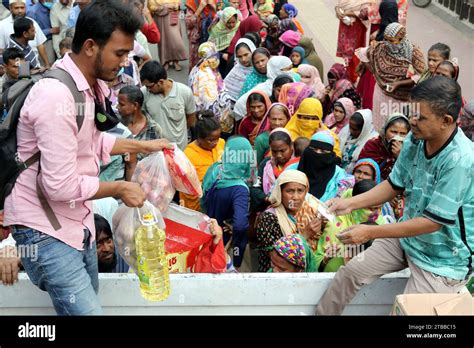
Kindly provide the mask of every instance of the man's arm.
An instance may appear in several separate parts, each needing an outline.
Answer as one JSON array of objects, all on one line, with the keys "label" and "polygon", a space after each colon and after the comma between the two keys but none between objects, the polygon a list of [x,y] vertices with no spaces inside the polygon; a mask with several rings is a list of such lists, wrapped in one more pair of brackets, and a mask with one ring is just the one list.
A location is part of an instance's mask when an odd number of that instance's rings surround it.
[{"label": "man's arm", "polygon": [[145,141],[117,138],[110,154],[113,155],[120,155],[128,153],[133,154],[139,153],[148,154],[155,152],[160,151],[166,148],[172,148],[167,139],[160,139]]},{"label": "man's arm", "polygon": [[50,62],[49,62],[45,47],[44,46],[43,44],[42,44],[37,47],[38,51],[39,54],[45,64],[45,66],[49,68],[50,66]]},{"label": "man's arm", "polygon": [[196,113],[191,113],[193,114],[186,115],[187,119],[187,128],[190,128],[195,126],[196,120]]},{"label": "man's arm", "polygon": [[424,217],[419,217],[398,223],[381,225],[355,225],[343,231],[337,236],[342,243],[347,244],[362,244],[370,240],[381,238],[402,238],[415,236],[434,232],[440,229],[442,225]]}]

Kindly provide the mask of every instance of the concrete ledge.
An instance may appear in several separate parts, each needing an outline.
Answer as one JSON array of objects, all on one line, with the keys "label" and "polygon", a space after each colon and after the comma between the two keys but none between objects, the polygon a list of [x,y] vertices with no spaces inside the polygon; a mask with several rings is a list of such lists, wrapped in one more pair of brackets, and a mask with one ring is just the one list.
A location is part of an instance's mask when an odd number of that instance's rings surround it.
[{"label": "concrete ledge", "polygon": [[[426,9],[428,10],[452,26],[456,29],[462,32],[468,38],[471,40],[474,36],[474,25],[467,20],[460,20],[459,15],[447,8],[438,3],[436,0],[434,0]],[[409,5],[414,6],[413,3]]]},{"label": "concrete ledge", "polygon": [[[99,297],[106,315],[313,315],[315,307],[324,293],[335,273],[298,273],[290,274],[243,273],[239,274],[171,274],[171,296],[163,302],[148,302],[140,296],[138,278],[133,274],[100,274],[100,286]],[[346,308],[344,315],[389,315],[396,294],[402,294],[410,273],[406,270],[387,275],[368,286],[364,287]],[[26,274],[20,274],[19,281],[16,285],[10,287],[2,286],[0,290],[0,315],[54,315],[55,313],[48,294],[35,287],[29,280]]]}]

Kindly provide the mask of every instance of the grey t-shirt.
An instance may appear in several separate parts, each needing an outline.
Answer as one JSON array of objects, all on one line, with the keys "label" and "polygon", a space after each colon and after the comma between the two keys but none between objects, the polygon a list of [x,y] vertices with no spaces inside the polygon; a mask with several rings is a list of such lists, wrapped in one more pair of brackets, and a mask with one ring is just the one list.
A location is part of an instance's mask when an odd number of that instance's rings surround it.
[{"label": "grey t-shirt", "polygon": [[186,115],[193,114],[196,110],[196,106],[192,91],[189,87],[181,83],[169,80],[173,82],[173,86],[168,96],[165,97],[160,94],[154,94],[150,92],[145,87],[141,88],[144,95],[144,103],[142,108],[144,112],[148,113],[162,128],[162,136],[171,142],[175,142],[183,152],[188,143],[187,130],[187,119]]}]

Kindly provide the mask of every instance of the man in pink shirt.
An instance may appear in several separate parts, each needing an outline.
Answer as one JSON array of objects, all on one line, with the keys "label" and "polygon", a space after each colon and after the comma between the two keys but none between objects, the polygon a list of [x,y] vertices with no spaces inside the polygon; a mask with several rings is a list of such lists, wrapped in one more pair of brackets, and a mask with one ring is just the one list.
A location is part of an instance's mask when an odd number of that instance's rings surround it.
[{"label": "man in pink shirt", "polygon": [[[133,10],[118,1],[108,0],[93,3],[82,11],[77,22],[72,52],[57,63],[57,67],[68,71],[85,100],[84,121],[79,131],[77,126],[74,99],[69,89],[58,80],[45,78],[36,83],[28,95],[21,112],[17,130],[18,154],[24,161],[39,150],[41,154],[40,160],[20,174],[12,192],[5,201],[4,226],[12,226],[12,235],[18,245],[35,249],[35,259],[22,255],[22,263],[32,282],[43,290],[48,291],[58,315],[74,315],[101,314],[102,310],[97,296],[98,286],[98,271],[95,238],[94,217],[91,200],[107,197],[115,197],[131,207],[143,206],[145,195],[138,184],[124,181],[99,182],[99,160],[107,162],[111,155],[129,153],[149,153],[161,150],[169,145],[166,140],[138,141],[127,139],[118,139],[97,129],[95,125],[96,112],[94,100],[104,103],[104,96],[109,94],[105,81],[112,81],[127,61],[129,52],[133,47],[135,33],[140,27],[140,21],[132,15]],[[39,200],[36,185],[37,180],[60,226],[53,226]]]}]

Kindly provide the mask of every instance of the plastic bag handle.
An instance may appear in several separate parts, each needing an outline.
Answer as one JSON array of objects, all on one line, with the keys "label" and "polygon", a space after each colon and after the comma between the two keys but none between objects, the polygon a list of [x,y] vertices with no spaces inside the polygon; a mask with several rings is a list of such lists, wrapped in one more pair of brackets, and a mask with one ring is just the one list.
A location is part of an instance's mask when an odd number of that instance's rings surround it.
[{"label": "plastic bag handle", "polygon": [[148,208],[151,207],[151,211],[154,219],[154,223],[158,223],[158,221],[155,208],[150,202],[146,201],[145,201],[144,205],[142,208],[136,207],[136,208],[138,215],[139,220],[142,225],[146,225],[150,223],[145,223],[142,219],[142,214],[141,216],[140,209],[143,209],[147,204]]}]

